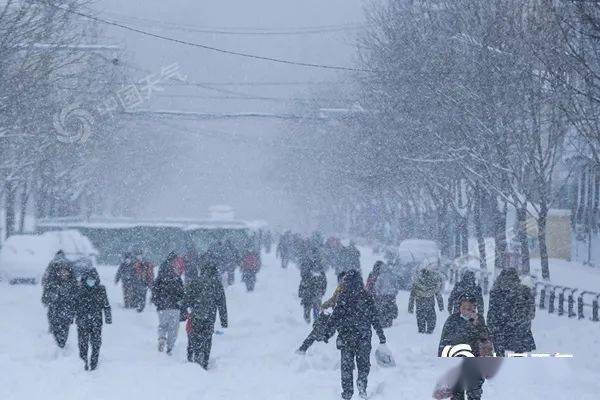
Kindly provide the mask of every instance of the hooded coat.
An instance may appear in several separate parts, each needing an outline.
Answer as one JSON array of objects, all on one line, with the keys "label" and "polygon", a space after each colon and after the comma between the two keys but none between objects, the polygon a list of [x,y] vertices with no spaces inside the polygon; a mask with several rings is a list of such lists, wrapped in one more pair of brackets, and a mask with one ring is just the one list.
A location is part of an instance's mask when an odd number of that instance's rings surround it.
[{"label": "hooded coat", "polygon": [[534,300],[530,289],[521,284],[517,271],[513,269],[508,269],[502,271],[494,283],[490,295],[490,302],[487,319],[496,349],[501,355],[507,350],[518,352],[526,352],[535,349],[535,343],[531,331],[531,321],[534,316]]},{"label": "hooded coat", "polygon": [[[82,283],[78,290],[76,306],[76,323],[78,326],[95,327],[100,327],[103,323],[103,313],[105,322],[109,325],[112,321],[111,308],[108,299],[105,287],[100,284],[100,279],[97,271],[94,269],[84,272],[82,278]],[[88,279],[94,279],[94,285],[89,287],[86,283]]]},{"label": "hooded coat", "polygon": [[183,283],[181,278],[175,271],[173,263],[176,261],[177,257],[175,253],[171,252],[165,261],[160,265],[158,275],[153,284],[152,289],[151,302],[156,305],[157,311],[170,310],[178,310],[182,309],[183,301],[185,294]]},{"label": "hooded coat", "polygon": [[203,262],[199,276],[193,279],[186,288],[184,300],[184,306],[190,309],[192,319],[200,320],[214,325],[218,310],[222,327],[227,327],[227,312],[226,299],[224,289],[218,274],[217,266],[208,259]]},{"label": "hooded coat", "polygon": [[473,271],[466,271],[463,275],[461,280],[456,283],[448,299],[448,312],[451,314],[458,311],[460,305],[459,300],[463,295],[476,300],[475,305],[478,313],[482,315],[484,314],[484,304],[482,290],[480,286],[476,284],[475,275]]},{"label": "hooded coat", "polygon": [[372,335],[372,328],[375,330],[381,342],[385,343],[386,340],[374,302],[373,298],[366,292],[359,274],[357,271],[349,271],[344,278],[344,285],[330,318],[329,318],[325,331],[329,337],[336,329],[338,333],[337,347],[340,349],[346,347],[354,349],[358,347],[360,342],[363,341],[370,343]]}]

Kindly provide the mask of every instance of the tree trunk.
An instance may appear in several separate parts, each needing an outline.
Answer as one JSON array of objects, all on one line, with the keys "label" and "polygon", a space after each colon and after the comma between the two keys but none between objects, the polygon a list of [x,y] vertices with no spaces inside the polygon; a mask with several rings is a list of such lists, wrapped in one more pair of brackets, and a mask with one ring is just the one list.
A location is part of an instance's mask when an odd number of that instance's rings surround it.
[{"label": "tree trunk", "polygon": [[475,197],[473,215],[473,222],[478,245],[480,269],[482,270],[482,286],[484,294],[488,294],[489,284],[489,280],[487,272],[487,257],[481,217],[481,213],[483,206],[483,195],[480,188],[478,186],[475,190]]},{"label": "tree trunk", "polygon": [[447,205],[444,201],[437,211],[438,239],[440,246],[441,256],[449,257],[450,253],[450,247],[447,222]]},{"label": "tree trunk", "polygon": [[538,228],[538,238],[540,250],[540,254],[542,273],[542,278],[546,280],[550,280],[549,262],[548,257],[548,253],[546,239],[546,230],[548,209],[546,203],[542,202],[540,206],[539,216],[537,220]]},{"label": "tree trunk", "polygon": [[507,206],[506,202],[503,202],[502,209],[499,209],[500,204],[496,204],[494,211],[495,223],[494,228],[495,232],[495,266],[496,272],[506,268],[507,250],[506,228]]},{"label": "tree trunk", "polygon": [[517,210],[518,230],[518,239],[520,244],[521,266],[521,273],[529,275],[530,273],[530,258],[528,238],[527,231],[527,203],[523,203]]},{"label": "tree trunk", "polygon": [[461,254],[466,256],[469,252],[469,246],[468,242],[469,238],[468,227],[468,218],[466,215],[463,219],[462,217],[461,234],[462,238],[461,245]]},{"label": "tree trunk", "polygon": [[19,216],[19,233],[24,233],[25,229],[25,223],[27,211],[27,207],[29,198],[29,187],[26,181],[22,187],[19,208],[20,213]]},{"label": "tree trunk", "polygon": [[10,237],[15,233],[16,213],[16,186],[13,180],[8,180],[5,184],[5,220],[6,238]]}]

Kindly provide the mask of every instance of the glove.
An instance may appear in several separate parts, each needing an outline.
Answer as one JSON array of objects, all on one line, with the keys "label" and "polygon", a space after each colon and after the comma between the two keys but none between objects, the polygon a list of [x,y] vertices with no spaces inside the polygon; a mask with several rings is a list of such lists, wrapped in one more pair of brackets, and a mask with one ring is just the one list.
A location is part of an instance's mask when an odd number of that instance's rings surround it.
[{"label": "glove", "polygon": [[413,314],[414,312],[414,310],[410,309],[408,310],[409,314]]},{"label": "glove", "polygon": [[386,344],[386,339],[384,338],[381,339],[380,337],[380,344],[382,345]]},{"label": "glove", "polygon": [[229,323],[225,322],[221,324],[221,327],[224,328],[228,328],[228,324]]},{"label": "glove", "polygon": [[106,319],[105,317],[105,323],[108,325],[112,324],[112,319],[107,317]]}]

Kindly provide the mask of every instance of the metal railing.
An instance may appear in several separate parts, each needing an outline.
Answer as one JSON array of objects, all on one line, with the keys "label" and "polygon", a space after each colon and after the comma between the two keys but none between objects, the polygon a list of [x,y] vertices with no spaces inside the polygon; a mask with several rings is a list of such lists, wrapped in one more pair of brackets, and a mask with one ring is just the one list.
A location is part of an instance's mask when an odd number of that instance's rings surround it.
[{"label": "metal railing", "polygon": [[[591,315],[589,320],[596,322],[600,321],[599,311],[600,293],[589,291],[581,291],[580,289],[550,284],[546,282],[540,282],[536,282],[533,290],[536,301],[537,307],[542,310],[547,309],[548,313],[561,316],[565,315],[569,318],[576,318],[580,320],[586,319],[585,311],[586,307],[591,307]],[[566,303],[566,311],[565,308],[565,301]]]}]

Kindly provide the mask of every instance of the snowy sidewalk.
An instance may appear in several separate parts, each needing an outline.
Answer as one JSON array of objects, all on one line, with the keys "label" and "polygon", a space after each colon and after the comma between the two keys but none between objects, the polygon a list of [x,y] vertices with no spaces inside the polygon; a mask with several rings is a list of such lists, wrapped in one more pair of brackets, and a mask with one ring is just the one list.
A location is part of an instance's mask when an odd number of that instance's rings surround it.
[{"label": "snowy sidewalk", "polygon": [[[113,325],[105,326],[99,370],[92,373],[85,372],[77,354],[76,330],[72,327],[66,351],[58,351],[47,331],[45,311],[40,302],[40,287],[0,285],[0,313],[3,319],[0,331],[0,400],[70,399],[131,400],[271,399],[315,400],[340,398],[339,355],[333,340],[328,344],[316,343],[303,358],[293,353],[310,329],[302,319],[300,304],[296,297],[299,274],[294,265],[283,271],[270,254],[263,259],[265,266],[259,275],[256,292],[248,295],[239,282],[227,290],[230,326],[223,335],[215,335],[213,343],[213,366],[208,372],[185,361],[187,340],[182,323],[174,355],[170,357],[158,352],[156,338],[157,316],[151,304],[141,315],[121,308],[121,290],[111,283],[115,270],[112,266],[99,268],[113,308]],[[595,399],[600,389],[597,370],[600,365],[600,324],[569,320],[540,313],[534,324],[534,334],[539,351],[575,353],[575,359],[507,359],[498,377],[484,385],[484,399]],[[389,346],[396,356],[398,366],[394,369],[382,369],[373,364],[368,391],[377,399],[429,399],[436,379],[457,360],[439,359],[435,356],[445,312],[438,316],[438,325],[433,336],[417,335],[414,317],[406,313],[408,295],[403,291],[398,300],[400,315],[394,326],[386,331]],[[333,277],[329,278],[328,294],[333,290]]]}]

